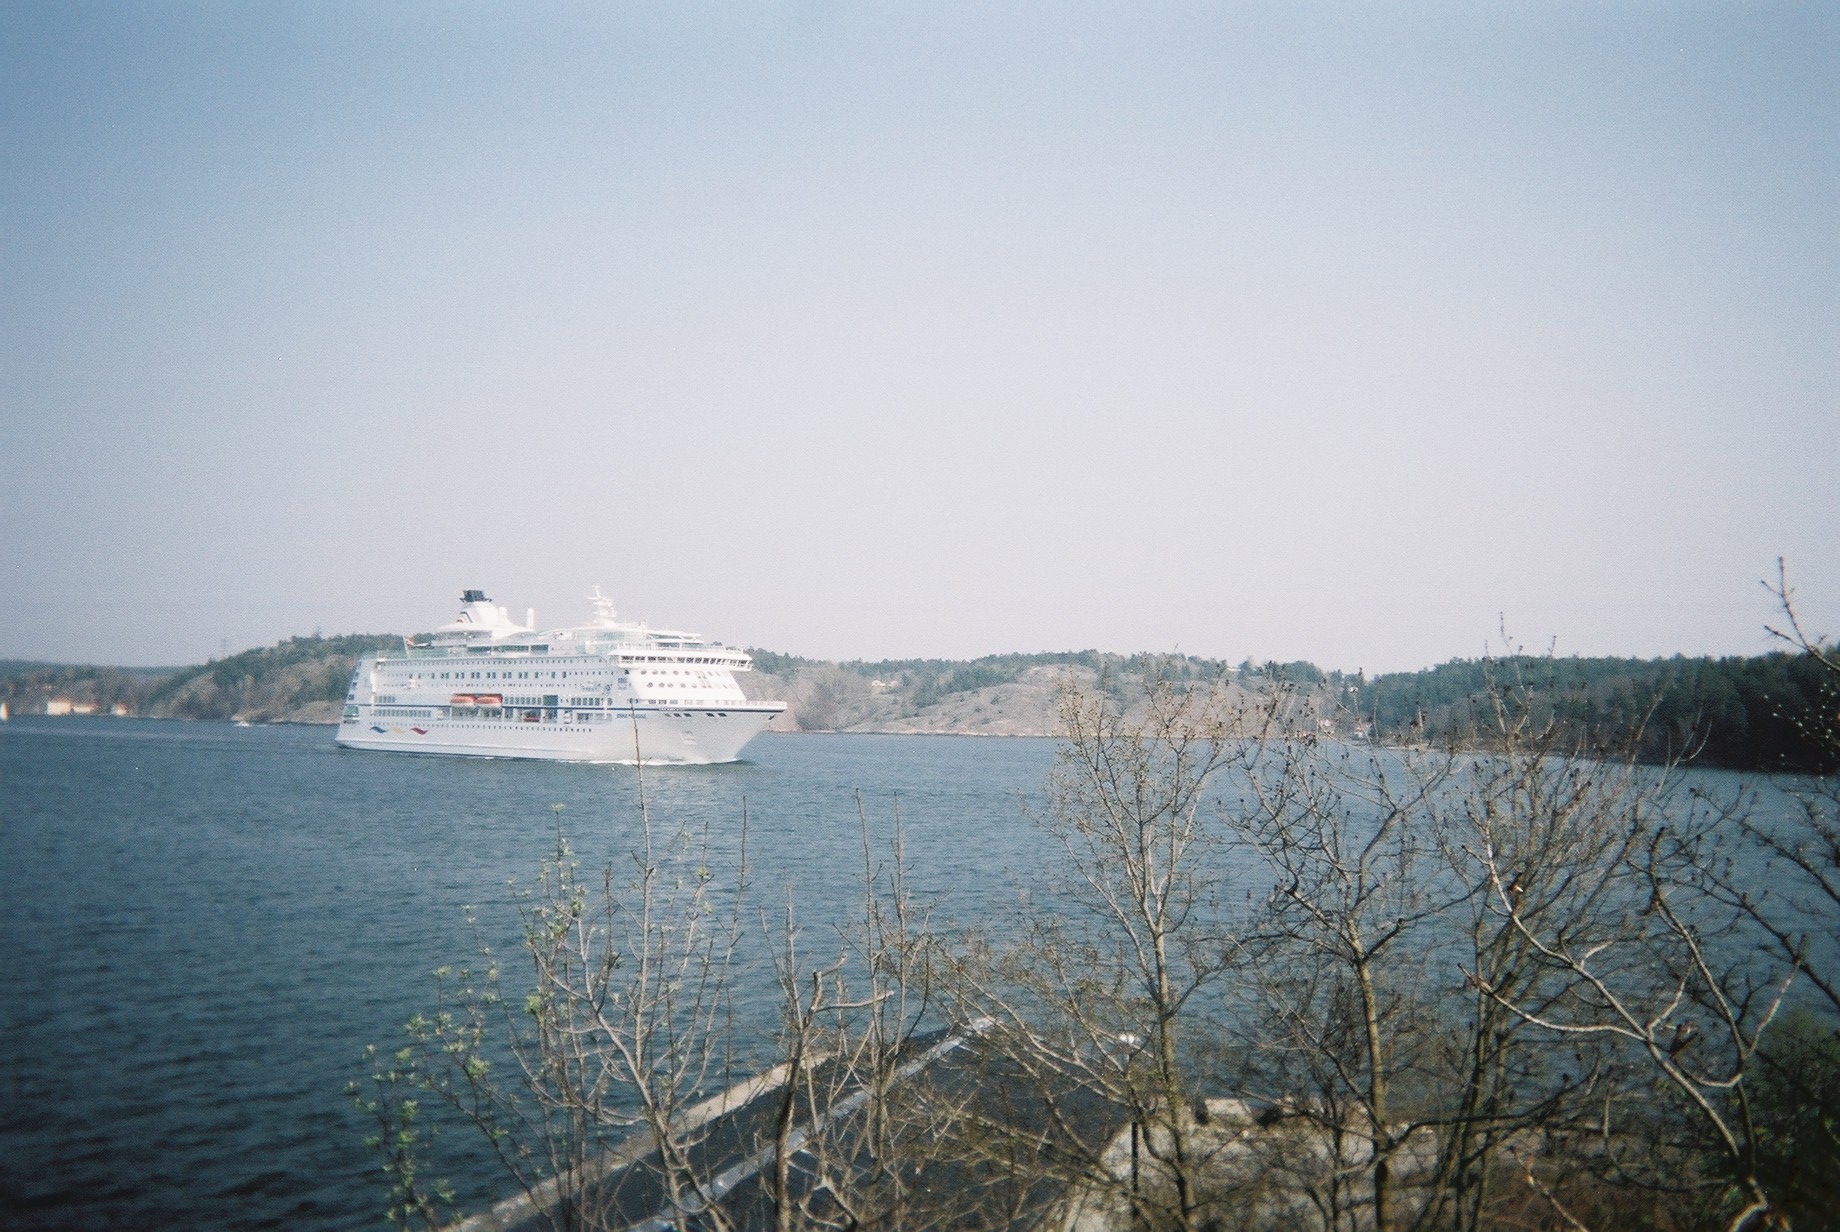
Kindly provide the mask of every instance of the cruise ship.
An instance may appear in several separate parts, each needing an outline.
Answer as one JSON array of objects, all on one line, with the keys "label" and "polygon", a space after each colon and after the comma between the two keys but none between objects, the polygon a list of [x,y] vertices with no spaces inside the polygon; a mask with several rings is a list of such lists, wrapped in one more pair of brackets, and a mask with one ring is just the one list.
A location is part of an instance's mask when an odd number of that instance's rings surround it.
[{"label": "cruise ship", "polygon": [[353,674],[336,739],[340,746],[367,750],[655,765],[727,763],[784,708],[783,703],[746,699],[733,674],[753,667],[748,654],[690,634],[619,621],[611,601],[594,588],[589,623],[541,631],[515,621],[480,590],[465,590],[455,621],[404,640],[403,651],[364,656]]}]

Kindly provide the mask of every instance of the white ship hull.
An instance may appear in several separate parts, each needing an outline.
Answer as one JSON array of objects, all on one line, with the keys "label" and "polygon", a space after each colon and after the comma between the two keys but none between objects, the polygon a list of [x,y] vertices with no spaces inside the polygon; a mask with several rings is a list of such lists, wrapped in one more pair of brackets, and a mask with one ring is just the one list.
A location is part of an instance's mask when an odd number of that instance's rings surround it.
[{"label": "white ship hull", "polygon": [[780,708],[756,710],[682,711],[633,709],[608,716],[611,721],[576,725],[476,719],[346,720],[340,727],[335,742],[344,747],[377,751],[648,765],[710,764],[735,761],[746,743],[765,728]]}]

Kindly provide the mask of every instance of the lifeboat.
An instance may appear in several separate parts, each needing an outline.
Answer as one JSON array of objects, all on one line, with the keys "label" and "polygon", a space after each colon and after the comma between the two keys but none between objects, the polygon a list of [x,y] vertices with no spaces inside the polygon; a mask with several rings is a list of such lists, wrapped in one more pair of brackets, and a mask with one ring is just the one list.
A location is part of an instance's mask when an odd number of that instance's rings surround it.
[{"label": "lifeboat", "polygon": [[502,695],[494,694],[478,694],[473,696],[473,704],[484,706],[502,706]]},{"label": "lifeboat", "polygon": [[450,705],[472,705],[476,704],[476,700],[475,695],[464,693],[456,693],[451,696],[450,701]]}]

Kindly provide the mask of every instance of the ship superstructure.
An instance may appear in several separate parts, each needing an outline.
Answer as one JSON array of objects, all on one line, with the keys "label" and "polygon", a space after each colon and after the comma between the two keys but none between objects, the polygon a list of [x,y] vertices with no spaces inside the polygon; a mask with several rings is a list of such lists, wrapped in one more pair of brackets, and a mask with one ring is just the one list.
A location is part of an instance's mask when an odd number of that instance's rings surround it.
[{"label": "ship superstructure", "polygon": [[734,761],[745,744],[785,708],[781,702],[747,699],[733,675],[753,668],[747,653],[686,633],[619,621],[611,602],[596,587],[590,598],[594,612],[587,624],[537,631],[531,623],[519,624],[480,590],[465,590],[457,619],[432,631],[406,638],[402,652],[366,655],[354,671],[336,740],[345,747],[388,751],[646,764],[701,764]]}]

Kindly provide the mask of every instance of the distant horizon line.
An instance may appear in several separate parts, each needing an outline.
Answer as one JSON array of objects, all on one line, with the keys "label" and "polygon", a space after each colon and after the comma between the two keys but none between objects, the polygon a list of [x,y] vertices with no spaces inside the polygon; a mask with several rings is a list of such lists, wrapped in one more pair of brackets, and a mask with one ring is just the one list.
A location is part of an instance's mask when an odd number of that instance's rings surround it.
[{"label": "distant horizon line", "polygon": [[[1420,673],[1455,664],[1515,659],[1568,661],[1573,660],[1613,660],[1633,662],[1664,662],[1675,659],[1753,659],[1794,652],[1777,646],[1750,652],[1689,652],[1681,650],[1655,655],[1558,653],[1521,651],[1511,654],[1456,655],[1420,667],[1377,670],[1328,667],[1310,658],[1281,659],[1243,655],[1238,660],[1177,650],[1114,651],[1091,648],[1025,651],[994,651],[970,657],[951,657],[931,655],[831,658],[755,646],[740,648],[751,654],[764,653],[811,663],[839,666],[914,663],[970,664],[993,658],[1095,655],[1124,659],[1164,657],[1190,659],[1238,669],[1250,663],[1257,669],[1275,663],[1281,667],[1305,665],[1323,673],[1372,678]],[[292,634],[272,642],[184,663],[107,663],[98,661],[56,660],[0,655],[0,670],[67,668],[108,669],[138,674],[174,673],[273,648],[295,640],[335,640],[348,637],[397,638],[408,636],[397,633]]]}]

